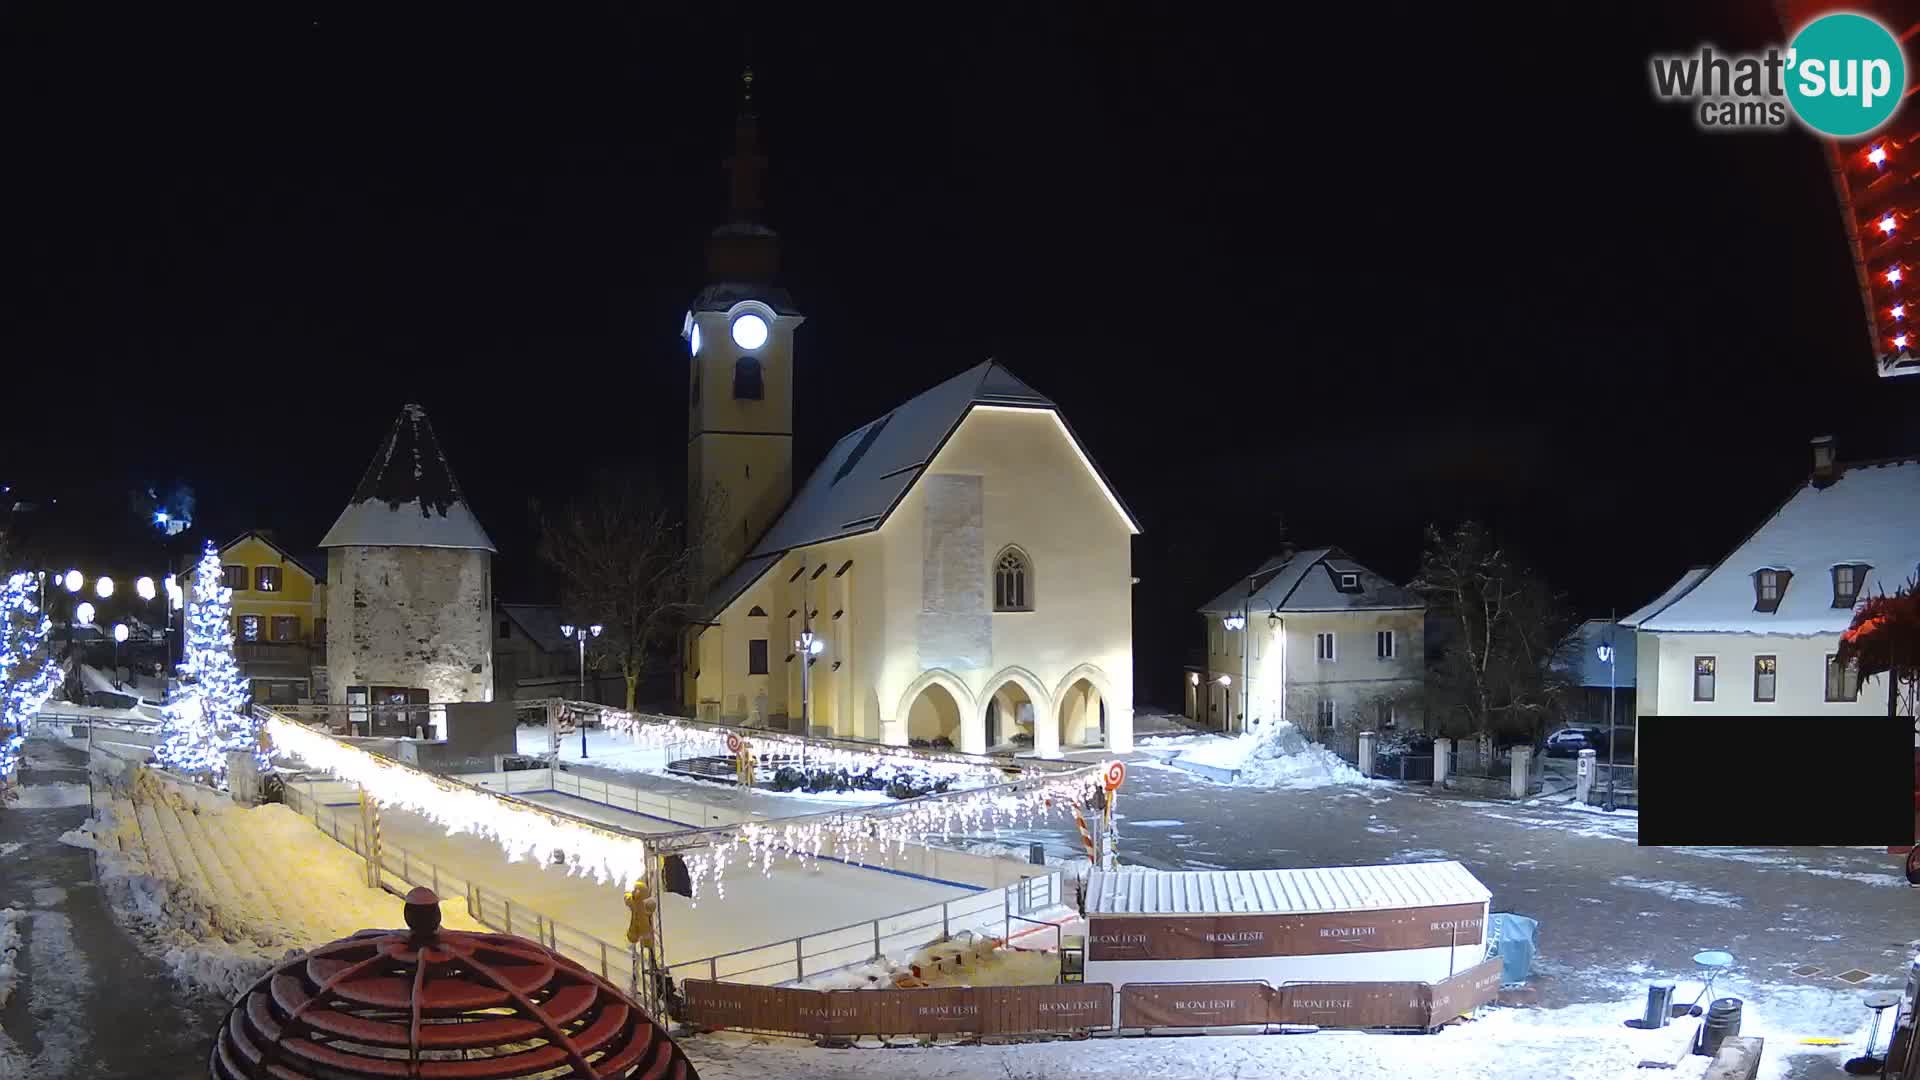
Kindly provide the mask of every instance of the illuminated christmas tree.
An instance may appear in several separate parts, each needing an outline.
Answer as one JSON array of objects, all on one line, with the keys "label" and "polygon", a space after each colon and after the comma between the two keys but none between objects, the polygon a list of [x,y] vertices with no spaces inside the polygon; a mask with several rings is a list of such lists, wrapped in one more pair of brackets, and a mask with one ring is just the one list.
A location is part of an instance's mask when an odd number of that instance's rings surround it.
[{"label": "illuminated christmas tree", "polygon": [[47,643],[52,623],[36,601],[40,585],[32,574],[17,573],[9,576],[0,592],[0,787],[10,783],[17,769],[31,719],[60,682],[61,670],[51,660]]},{"label": "illuminated christmas tree", "polygon": [[160,765],[183,772],[207,774],[216,779],[225,773],[228,750],[249,749],[263,766],[266,754],[258,744],[257,725],[249,713],[247,687],[234,657],[231,618],[232,591],[224,584],[219,553],[209,541],[195,570],[193,597],[185,618],[185,660],[180,666],[180,687],[164,708],[161,744],[155,749]]}]

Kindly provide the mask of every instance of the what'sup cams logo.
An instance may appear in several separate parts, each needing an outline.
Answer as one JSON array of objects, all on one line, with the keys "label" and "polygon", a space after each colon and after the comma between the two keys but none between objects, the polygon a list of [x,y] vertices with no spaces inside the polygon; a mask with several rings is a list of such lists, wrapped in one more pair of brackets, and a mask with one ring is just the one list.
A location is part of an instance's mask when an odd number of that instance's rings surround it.
[{"label": "what'sup cams logo", "polygon": [[1857,13],[1832,13],[1807,23],[1784,49],[1773,46],[1762,53],[1724,54],[1704,46],[1695,53],[1655,56],[1649,61],[1654,92],[1661,99],[1687,102],[1692,106],[1697,126],[1709,130],[1764,130],[1785,128],[1790,114],[1817,134],[1839,138],[1865,135],[1882,126],[1899,106],[1906,88],[1907,68],[1898,40],[1878,21]]}]

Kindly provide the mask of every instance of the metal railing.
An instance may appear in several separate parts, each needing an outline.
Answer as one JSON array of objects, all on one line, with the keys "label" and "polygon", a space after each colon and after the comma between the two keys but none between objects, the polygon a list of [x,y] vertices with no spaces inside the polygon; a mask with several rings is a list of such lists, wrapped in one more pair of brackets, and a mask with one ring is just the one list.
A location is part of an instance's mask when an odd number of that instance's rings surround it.
[{"label": "metal railing", "polygon": [[[457,896],[464,900],[468,914],[483,925],[511,934],[532,938],[630,991],[649,986],[645,963],[634,946],[612,943],[559,921],[528,904],[495,889],[485,888],[424,856],[384,838],[380,842],[381,885],[399,896],[417,886],[431,887],[443,902]],[[343,814],[323,801],[317,790],[320,784],[336,786],[342,794],[354,791],[353,786],[337,781],[307,781],[284,786],[285,803],[343,846],[365,859],[366,846],[358,820],[341,821]]]}]

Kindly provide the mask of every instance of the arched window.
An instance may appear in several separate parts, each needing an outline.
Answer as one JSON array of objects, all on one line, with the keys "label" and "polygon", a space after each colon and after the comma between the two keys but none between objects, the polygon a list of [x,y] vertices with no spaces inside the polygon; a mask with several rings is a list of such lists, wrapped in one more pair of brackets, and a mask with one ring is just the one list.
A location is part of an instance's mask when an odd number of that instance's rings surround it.
[{"label": "arched window", "polygon": [[994,574],[994,611],[1033,611],[1033,576],[1030,560],[1019,548],[1010,546],[1002,551],[996,560]]},{"label": "arched window", "polygon": [[733,393],[735,399],[759,400],[763,399],[763,383],[761,362],[758,358],[750,356],[742,356],[735,362]]}]

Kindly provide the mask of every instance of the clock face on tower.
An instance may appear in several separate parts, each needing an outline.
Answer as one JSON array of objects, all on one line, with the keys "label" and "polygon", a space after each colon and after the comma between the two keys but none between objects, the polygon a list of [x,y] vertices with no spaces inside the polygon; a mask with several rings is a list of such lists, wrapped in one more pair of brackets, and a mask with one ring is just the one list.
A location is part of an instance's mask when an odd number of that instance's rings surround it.
[{"label": "clock face on tower", "polygon": [[689,337],[691,355],[696,356],[700,353],[702,344],[701,331],[698,324],[694,323],[691,327]]},{"label": "clock face on tower", "polygon": [[731,334],[736,345],[745,350],[752,351],[761,348],[767,341],[769,333],[766,321],[756,314],[744,313],[735,318],[731,326]]}]

